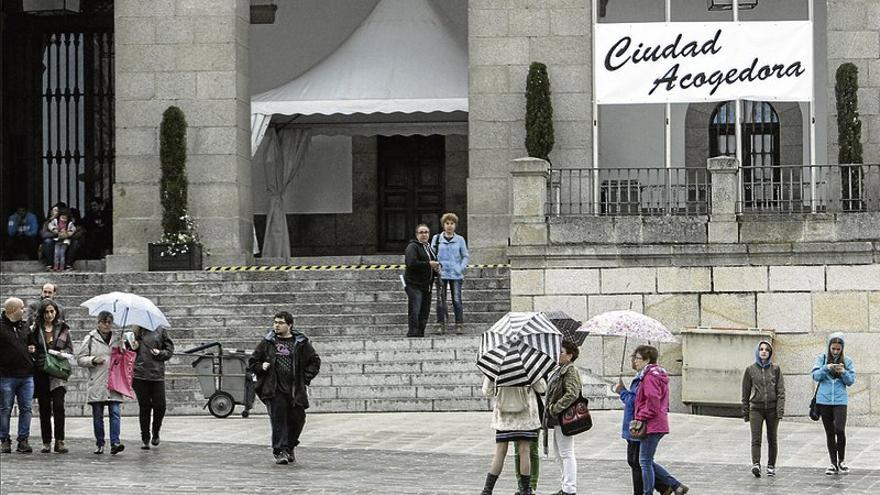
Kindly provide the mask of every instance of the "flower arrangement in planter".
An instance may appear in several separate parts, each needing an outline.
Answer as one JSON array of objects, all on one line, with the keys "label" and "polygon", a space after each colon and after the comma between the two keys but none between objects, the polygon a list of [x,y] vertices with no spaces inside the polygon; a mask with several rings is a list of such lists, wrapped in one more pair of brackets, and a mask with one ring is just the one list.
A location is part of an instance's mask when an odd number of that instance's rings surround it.
[{"label": "flower arrangement in planter", "polygon": [[187,125],[183,111],[175,106],[171,106],[164,112],[160,130],[160,149],[161,171],[160,193],[163,210],[162,224],[163,234],[159,242],[150,244],[148,252],[150,270],[201,270],[203,247],[193,218],[187,213],[186,140],[186,131]]}]

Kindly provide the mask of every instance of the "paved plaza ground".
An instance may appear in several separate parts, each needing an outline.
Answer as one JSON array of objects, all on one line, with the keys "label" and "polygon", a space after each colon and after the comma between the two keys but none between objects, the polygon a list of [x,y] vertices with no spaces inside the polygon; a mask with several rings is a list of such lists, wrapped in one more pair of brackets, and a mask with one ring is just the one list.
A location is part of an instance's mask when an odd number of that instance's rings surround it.
[{"label": "paved plaza ground", "polygon": [[[137,418],[123,418],[124,452],[117,456],[92,454],[91,422],[86,418],[68,418],[68,454],[0,455],[0,491],[3,495],[59,493],[69,494],[136,493],[268,493],[324,494],[377,493],[388,494],[476,494],[480,491],[493,447],[488,412],[438,413],[310,414],[295,465],[278,466],[271,463],[267,417],[215,419],[209,416],[166,418],[161,445],[149,451],[139,451]],[[831,477],[822,474],[827,463],[822,430],[820,424],[785,421],[780,427],[779,476],[755,480],[749,472],[748,426],[740,420],[686,415],[671,415],[672,434],[662,440],[658,460],[692,488],[690,494],[880,494],[880,428],[848,428],[848,456],[852,475]],[[620,411],[594,412],[595,429],[578,437],[579,494],[631,494],[629,471],[625,461],[625,444],[619,437]],[[538,494],[556,493],[560,470],[551,461],[543,464]],[[509,460],[495,493],[509,495],[515,489]],[[32,442],[39,445],[39,421],[32,424]]]}]

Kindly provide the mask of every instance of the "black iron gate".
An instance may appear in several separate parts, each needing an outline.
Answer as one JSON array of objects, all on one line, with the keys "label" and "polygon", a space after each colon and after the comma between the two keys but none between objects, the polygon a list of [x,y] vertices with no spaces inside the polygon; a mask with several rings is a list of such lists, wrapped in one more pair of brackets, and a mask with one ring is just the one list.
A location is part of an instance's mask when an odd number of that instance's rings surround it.
[{"label": "black iron gate", "polygon": [[39,15],[21,11],[21,2],[3,2],[2,21],[2,153],[3,211],[6,216],[18,206],[25,206],[43,219],[51,205],[62,202],[84,214],[91,199],[101,199],[109,210],[114,176],[114,83],[113,0],[81,1],[82,12],[59,15]]}]

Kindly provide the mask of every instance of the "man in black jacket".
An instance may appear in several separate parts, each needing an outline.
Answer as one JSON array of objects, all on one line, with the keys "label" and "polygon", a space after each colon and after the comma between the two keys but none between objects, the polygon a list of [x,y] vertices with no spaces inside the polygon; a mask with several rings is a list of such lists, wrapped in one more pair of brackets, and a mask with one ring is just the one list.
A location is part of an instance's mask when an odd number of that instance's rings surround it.
[{"label": "man in black jacket", "polygon": [[257,378],[255,390],[260,399],[266,404],[271,424],[273,454],[276,464],[286,464],[295,462],[294,448],[299,444],[299,438],[305,423],[306,410],[309,406],[307,387],[319,372],[321,362],[308,337],[299,332],[292,331],[293,317],[288,311],[280,311],[274,316],[273,329],[257,346],[249,360],[249,369]]},{"label": "man in black jacket", "polygon": [[12,404],[17,398],[19,410],[17,446],[16,453],[31,453],[32,449],[28,443],[32,413],[31,407],[34,390],[32,354],[35,350],[34,345],[28,343],[28,333],[22,320],[24,312],[24,302],[17,298],[10,298],[5,301],[0,319],[0,453],[11,453],[11,440],[9,435]]},{"label": "man in black jacket", "polygon": [[430,232],[429,227],[425,224],[419,224],[416,229],[416,239],[410,241],[405,250],[405,271],[404,278],[405,290],[408,300],[408,330],[407,337],[423,337],[429,316],[431,301],[431,290],[434,278],[440,271],[440,264],[435,253],[429,244]]}]

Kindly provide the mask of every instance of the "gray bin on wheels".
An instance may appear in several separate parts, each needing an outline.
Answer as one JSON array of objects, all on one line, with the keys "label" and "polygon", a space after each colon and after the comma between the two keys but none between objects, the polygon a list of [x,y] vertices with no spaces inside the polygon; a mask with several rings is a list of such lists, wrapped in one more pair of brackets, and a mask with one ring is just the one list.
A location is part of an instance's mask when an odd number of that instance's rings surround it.
[{"label": "gray bin on wheels", "polygon": [[[201,354],[192,364],[198,379],[203,395],[208,398],[207,407],[212,415],[218,418],[226,418],[233,412],[235,405],[244,405],[243,417],[247,417],[255,399],[253,376],[247,369],[247,364],[250,354],[238,351],[224,352],[219,342],[198,348],[197,351],[215,345],[219,348],[217,354],[209,353]],[[196,352],[195,348],[188,353]]]}]

